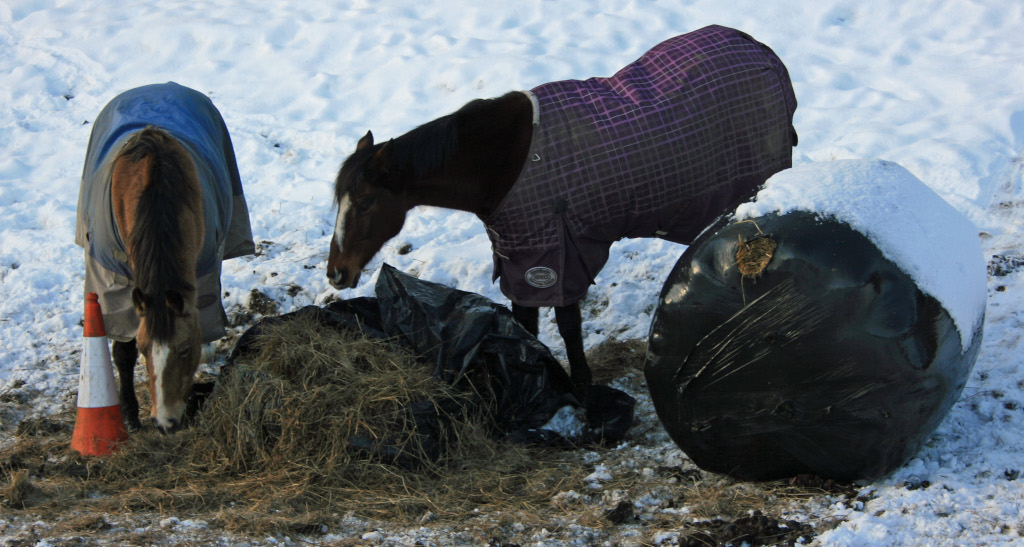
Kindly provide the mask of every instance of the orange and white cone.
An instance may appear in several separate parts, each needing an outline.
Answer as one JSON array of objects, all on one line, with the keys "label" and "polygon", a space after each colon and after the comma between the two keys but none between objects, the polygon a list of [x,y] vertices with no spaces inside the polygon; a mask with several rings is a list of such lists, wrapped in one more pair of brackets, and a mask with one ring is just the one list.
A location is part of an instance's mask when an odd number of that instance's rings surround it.
[{"label": "orange and white cone", "polygon": [[102,456],[110,454],[119,442],[126,440],[128,436],[121,412],[101,310],[97,293],[89,293],[86,297],[84,324],[84,344],[80,372],[80,380],[77,404],[77,417],[70,447],[83,455]]}]

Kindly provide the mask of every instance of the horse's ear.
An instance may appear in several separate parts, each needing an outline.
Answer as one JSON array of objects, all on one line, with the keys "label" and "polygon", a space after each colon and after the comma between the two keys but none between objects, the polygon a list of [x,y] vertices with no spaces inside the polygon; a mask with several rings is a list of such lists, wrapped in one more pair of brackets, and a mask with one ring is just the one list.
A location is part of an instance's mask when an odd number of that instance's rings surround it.
[{"label": "horse's ear", "polygon": [[388,163],[387,162],[388,157],[394,139],[390,139],[380,147],[374,155],[373,160],[375,166],[380,169],[386,172]]},{"label": "horse's ear", "polygon": [[367,131],[366,135],[359,139],[356,149],[357,151],[371,146],[374,144],[373,140],[373,136],[371,131]]},{"label": "horse's ear", "polygon": [[185,303],[183,295],[179,291],[173,290],[168,290],[165,297],[168,308],[177,316],[185,316]]},{"label": "horse's ear", "polygon": [[148,297],[141,291],[137,288],[133,288],[131,295],[132,302],[136,312],[140,317],[146,315],[149,304]]},{"label": "horse's ear", "polygon": [[396,192],[399,190],[397,186],[398,182],[391,174],[390,156],[393,139],[390,139],[378,148],[372,157],[369,163],[369,168],[379,176],[374,178],[373,184],[383,187]]}]

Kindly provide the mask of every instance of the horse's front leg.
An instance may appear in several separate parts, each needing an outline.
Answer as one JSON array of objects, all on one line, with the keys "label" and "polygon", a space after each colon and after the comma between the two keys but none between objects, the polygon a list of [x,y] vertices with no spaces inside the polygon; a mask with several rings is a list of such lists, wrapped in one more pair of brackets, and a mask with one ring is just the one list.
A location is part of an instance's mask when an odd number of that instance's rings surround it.
[{"label": "horse's front leg", "polygon": [[134,339],[128,342],[113,341],[112,356],[118,372],[120,387],[120,406],[123,417],[129,430],[136,431],[142,427],[139,417],[139,406],[134,387],[134,371],[138,355],[136,342]]},{"label": "horse's front leg", "polygon": [[574,385],[578,390],[587,386],[592,382],[592,374],[585,355],[583,342],[582,323],[580,308],[578,303],[555,308],[556,322],[561,336],[565,345],[570,368],[570,376]]},{"label": "horse's front leg", "polygon": [[533,307],[528,307],[512,303],[512,310],[514,319],[533,335],[537,337],[539,330],[539,308]]}]

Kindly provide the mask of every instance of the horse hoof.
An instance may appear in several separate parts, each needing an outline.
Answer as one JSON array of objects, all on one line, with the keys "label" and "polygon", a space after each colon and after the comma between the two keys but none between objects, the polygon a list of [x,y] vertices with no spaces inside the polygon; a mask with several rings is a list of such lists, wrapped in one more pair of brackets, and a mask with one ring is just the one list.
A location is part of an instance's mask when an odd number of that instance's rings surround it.
[{"label": "horse hoof", "polygon": [[140,420],[136,417],[125,416],[125,424],[128,431],[132,433],[137,432],[141,429],[142,425]]},{"label": "horse hoof", "polygon": [[573,386],[575,393],[581,397],[585,394],[587,390],[592,384],[592,379],[589,377],[582,379],[572,379]]}]

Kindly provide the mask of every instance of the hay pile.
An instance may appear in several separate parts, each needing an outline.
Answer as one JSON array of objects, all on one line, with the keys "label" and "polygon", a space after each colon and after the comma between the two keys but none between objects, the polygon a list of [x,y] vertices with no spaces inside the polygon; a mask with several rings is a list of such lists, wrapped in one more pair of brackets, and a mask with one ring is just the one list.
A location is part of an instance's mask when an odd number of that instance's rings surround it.
[{"label": "hay pile", "polygon": [[[199,426],[206,433],[196,441],[200,453],[218,454],[228,472],[240,473],[290,464],[316,470],[316,474],[344,481],[356,480],[364,475],[366,462],[357,452],[391,450],[399,460],[432,467],[440,451],[424,444],[426,439],[408,417],[413,404],[438,408],[454,396],[444,384],[432,378],[415,356],[390,344],[350,332],[328,329],[309,319],[299,319],[265,327],[251,348],[224,372]],[[473,443],[477,421],[467,416],[443,416],[455,424],[455,442]]]},{"label": "hay pile", "polygon": [[[523,509],[546,503],[555,492],[581,485],[583,470],[572,468],[565,453],[503,444],[489,438],[482,416],[464,412],[444,413],[461,395],[433,378],[414,355],[358,333],[344,333],[324,327],[313,320],[297,320],[265,327],[254,348],[221,374],[213,394],[191,428],[170,437],[151,430],[134,434],[119,452],[105,459],[83,459],[67,449],[67,434],[56,437],[23,437],[12,453],[0,455],[11,477],[18,467],[46,477],[48,494],[32,504],[59,510],[89,505],[101,510],[215,511],[222,526],[252,531],[281,528],[282,521],[322,522],[342,510],[364,517],[412,522],[430,513],[433,518],[458,518],[482,506]],[[447,449],[422,441],[427,437],[410,422],[410,408],[438,410]],[[384,451],[416,466],[396,466],[366,452]]]}]

